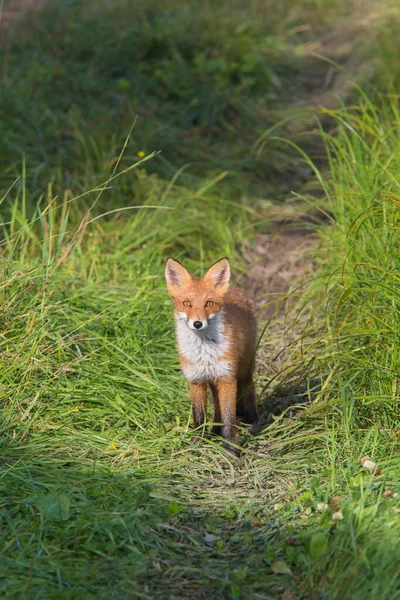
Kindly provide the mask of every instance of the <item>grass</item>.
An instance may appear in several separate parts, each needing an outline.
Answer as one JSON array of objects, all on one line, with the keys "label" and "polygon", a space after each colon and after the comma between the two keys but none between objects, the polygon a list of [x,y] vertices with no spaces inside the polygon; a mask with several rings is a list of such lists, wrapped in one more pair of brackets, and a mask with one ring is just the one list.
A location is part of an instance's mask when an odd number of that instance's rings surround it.
[{"label": "grass", "polygon": [[[329,413],[326,417],[331,429],[329,451],[333,461],[332,481],[342,481],[351,499],[349,506],[361,531],[365,528],[369,533],[353,540],[353,549],[362,555],[367,574],[374,573],[372,580],[365,584],[334,580],[332,597],[396,597],[399,573],[391,560],[398,554],[392,543],[391,530],[397,526],[397,507],[385,507],[379,500],[357,508],[354,503],[363,502],[364,490],[357,499],[350,490],[365,485],[361,475],[353,476],[355,463],[349,458],[357,447],[359,460],[366,453],[382,466],[382,474],[371,478],[370,485],[387,488],[386,497],[392,501],[391,491],[396,489],[399,421],[397,367],[399,338],[398,317],[397,237],[399,213],[398,154],[396,130],[399,122],[398,98],[388,92],[373,103],[365,96],[357,106],[330,114],[337,122],[336,136],[324,135],[329,163],[329,177],[325,179],[324,209],[331,215],[332,227],[323,231],[322,246],[319,252],[320,267],[318,275],[322,279],[312,287],[318,320],[312,318],[310,322],[315,350],[314,359],[320,371],[330,374],[318,398],[323,401],[320,410]],[[373,524],[381,532],[376,538],[368,527]],[[339,561],[337,557],[328,569],[334,571]],[[352,571],[359,572],[353,564]]]},{"label": "grass", "polygon": [[[309,369],[309,401],[284,415],[268,416],[262,406],[264,426],[255,434],[241,426],[242,457],[236,460],[205,432],[200,444],[194,445],[186,387],[178,367],[170,305],[163,283],[163,262],[171,254],[198,273],[220,256],[229,255],[237,273],[246,269],[240,252],[242,242],[252,236],[270,205],[259,193],[270,159],[279,160],[270,184],[283,168],[285,178],[298,163],[282,141],[271,142],[260,166],[249,149],[269,124],[278,97],[269,97],[267,111],[260,107],[267,91],[273,94],[275,75],[287,84],[287,101],[308,63],[300,48],[350,10],[339,2],[306,2],[285,16],[286,3],[267,3],[269,21],[258,18],[263,6],[252,2],[244,18],[242,3],[221,3],[219,19],[209,3],[198,13],[202,27],[191,17],[196,4],[155,9],[152,3],[137,3],[137,19],[132,26],[124,1],[115,10],[105,1],[85,13],[85,2],[62,5],[66,20],[57,19],[58,5],[48,10],[42,37],[32,32],[5,51],[0,106],[7,118],[2,122],[2,188],[8,191],[2,205],[0,357],[1,438],[0,509],[2,540],[0,547],[0,591],[4,598],[107,598],[334,599],[399,599],[399,465],[397,246],[399,196],[398,98],[393,94],[356,101],[353,107],[326,112],[335,134],[321,133],[329,162],[323,175],[307,157],[302,168],[317,172],[330,224],[319,227],[321,245],[315,282],[296,306],[307,300],[309,310],[296,360]],[[139,120],[123,149],[139,103],[155,104],[142,126]],[[205,37],[211,47],[222,37],[212,62],[202,59]],[[193,159],[190,174],[171,180],[171,172]],[[380,467],[380,474],[363,468],[360,461],[367,454]],[[389,42],[385,37],[376,52],[388,66]],[[220,94],[203,103],[218,81]],[[307,17],[313,33],[298,30]],[[268,53],[259,57],[260,43],[267,43]],[[164,151],[149,160],[149,153],[162,147]],[[140,75],[147,82],[144,87],[134,85]],[[241,119],[229,124],[229,110]],[[263,75],[251,82],[252,68]],[[242,200],[242,190],[258,194]],[[162,73],[151,75],[162,59]],[[186,110],[195,110],[197,122]]]},{"label": "grass", "polygon": [[[129,166],[137,157],[138,152],[162,151],[145,168],[169,180],[174,177],[178,168],[185,167],[182,176],[190,183],[228,171],[230,176],[227,182],[230,191],[235,185],[237,197],[252,192],[257,196],[265,194],[265,181],[270,181],[279,195],[305,177],[296,164],[296,155],[277,142],[266,146],[261,156],[252,147],[261,134],[285,115],[282,111],[295,94],[298,100],[307,98],[311,84],[305,75],[311,67],[317,78],[325,76],[326,64],[309,57],[306,43],[328,29],[330,23],[349,13],[349,4],[339,0],[311,0],[296,8],[289,2],[268,1],[265,5],[253,0],[244,7],[241,2],[229,0],[216,7],[212,3],[184,2],[135,2],[134,17],[130,2],[99,0],[94,7],[81,2],[53,2],[47,7],[45,17],[41,14],[24,26],[23,40],[16,29],[9,32],[4,49],[0,109],[2,115],[1,138],[2,190],[6,190],[20,172],[22,157],[26,160],[30,198],[46,194],[49,180],[56,192],[71,189],[74,196],[108,177],[132,123],[136,124],[123,160]],[[119,193],[128,193],[124,186]]]}]

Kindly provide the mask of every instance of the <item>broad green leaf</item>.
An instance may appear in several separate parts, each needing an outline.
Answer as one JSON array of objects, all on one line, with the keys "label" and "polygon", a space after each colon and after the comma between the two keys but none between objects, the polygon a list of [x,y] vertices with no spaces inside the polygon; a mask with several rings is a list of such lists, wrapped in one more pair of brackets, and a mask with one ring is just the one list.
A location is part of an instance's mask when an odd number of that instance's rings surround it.
[{"label": "broad green leaf", "polygon": [[171,516],[175,515],[182,511],[182,507],[175,501],[172,501],[165,509],[166,513]]},{"label": "broad green leaf", "polygon": [[70,515],[70,499],[66,494],[62,493],[60,494],[44,494],[35,498],[33,503],[43,516],[48,519],[61,520],[68,520]]},{"label": "broad green leaf", "polygon": [[274,561],[271,565],[271,569],[273,573],[278,574],[287,574],[291,575],[292,573],[290,568],[285,562],[281,560],[276,560],[278,561]]}]

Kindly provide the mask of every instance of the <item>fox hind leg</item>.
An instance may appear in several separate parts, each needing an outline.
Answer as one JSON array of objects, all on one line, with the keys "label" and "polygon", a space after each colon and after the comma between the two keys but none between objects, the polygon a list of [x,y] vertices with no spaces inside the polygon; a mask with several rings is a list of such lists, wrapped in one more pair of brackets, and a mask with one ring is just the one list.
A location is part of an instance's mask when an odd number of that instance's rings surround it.
[{"label": "fox hind leg", "polygon": [[257,408],[254,384],[252,378],[248,379],[250,380],[238,382],[238,390],[237,407],[236,411],[241,420],[245,423],[251,424],[257,421],[259,417]]},{"label": "fox hind leg", "polygon": [[[218,391],[217,387],[215,383],[210,383],[210,387],[212,394],[213,401],[214,407],[214,414],[213,423],[221,423],[221,413],[220,408]],[[221,435],[221,425],[214,424],[212,428],[212,433],[215,435]]]},{"label": "fox hind leg", "polygon": [[237,456],[239,456],[240,451],[231,444],[237,444],[236,414],[237,382],[234,378],[227,380],[219,380],[217,384],[219,403],[221,414],[221,420],[223,424],[221,428],[221,434],[224,439],[224,447]]}]

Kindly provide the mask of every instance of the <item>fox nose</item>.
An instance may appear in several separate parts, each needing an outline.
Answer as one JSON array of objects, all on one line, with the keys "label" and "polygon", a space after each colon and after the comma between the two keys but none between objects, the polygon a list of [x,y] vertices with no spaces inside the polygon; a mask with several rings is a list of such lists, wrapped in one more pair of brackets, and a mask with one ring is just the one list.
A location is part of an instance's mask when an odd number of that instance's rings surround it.
[{"label": "fox nose", "polygon": [[194,321],[193,324],[194,328],[199,329],[201,329],[203,325],[201,321]]}]

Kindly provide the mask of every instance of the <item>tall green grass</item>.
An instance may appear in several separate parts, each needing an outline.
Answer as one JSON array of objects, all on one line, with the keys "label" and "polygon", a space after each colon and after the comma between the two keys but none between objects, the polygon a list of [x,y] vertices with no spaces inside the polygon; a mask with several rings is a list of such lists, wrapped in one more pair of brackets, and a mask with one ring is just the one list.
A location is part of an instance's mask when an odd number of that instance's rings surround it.
[{"label": "tall green grass", "polygon": [[[194,446],[186,387],[178,367],[170,305],[163,283],[163,260],[172,254],[198,273],[223,254],[230,256],[235,272],[242,271],[241,242],[251,236],[260,217],[260,201],[241,199],[241,191],[251,189],[252,178],[267,173],[276,150],[269,146],[263,165],[255,167],[248,148],[270,121],[261,105],[269,92],[268,107],[281,100],[277,76],[290,96],[293,77],[307,65],[299,46],[314,35],[303,28],[305,16],[313,31],[321,32],[340,15],[348,14],[348,4],[318,0],[288,9],[287,3],[211,3],[161,6],[138,2],[135,22],[131,16],[131,4],[99,2],[88,11],[85,3],[63,4],[63,23],[57,13],[61,5],[50,7],[43,36],[30,32],[6,51],[0,105],[7,118],[2,121],[3,186],[0,257],[0,419],[2,466],[0,476],[0,591],[5,598],[100,598],[335,599],[399,599],[399,499],[397,367],[398,357],[397,249],[399,158],[397,97],[389,94],[374,104],[367,99],[327,115],[336,128],[333,136],[322,132],[328,155],[328,173],[316,171],[324,196],[321,205],[331,223],[321,227],[322,248],[316,259],[315,283],[304,296],[312,316],[297,359],[319,385],[302,406],[275,417],[265,415],[263,394],[259,399],[265,425],[256,433],[240,426],[243,456],[237,461],[205,432],[200,444]],[[192,156],[201,167],[193,178],[164,178]],[[121,157],[125,139],[142,99],[150,117],[142,130],[139,120]],[[362,468],[360,458],[369,454],[381,470],[381,475]],[[164,153],[139,164],[138,153],[161,149]],[[161,60],[163,69],[151,79],[149,73]],[[242,184],[224,171],[238,171]],[[137,76],[152,90],[135,86]],[[212,60],[204,61],[205,41]],[[259,56],[260,46],[265,43],[267,54]]]},{"label": "tall green grass", "polygon": [[[314,306],[306,329],[310,336],[311,376],[317,372],[322,376],[321,385],[308,412],[318,420],[324,419],[328,462],[326,485],[337,494],[343,515],[340,542],[336,545],[334,537],[327,541],[321,562],[326,573],[315,571],[311,577],[321,585],[328,598],[398,598],[398,553],[395,542],[398,523],[397,515],[399,438],[400,413],[398,388],[399,320],[398,234],[399,212],[399,145],[397,131],[400,123],[398,98],[389,92],[372,103],[365,95],[357,105],[328,113],[336,125],[334,135],[322,132],[326,147],[329,169],[326,174],[317,173],[324,190],[324,199],[320,206],[329,219],[329,225],[320,229],[321,243],[317,258],[318,271],[307,296],[307,307]],[[376,473],[370,473],[360,465],[364,455],[370,455],[380,468]]]},{"label": "tall green grass", "polygon": [[[1,422],[3,463],[1,504],[4,540],[0,561],[7,574],[1,585],[6,597],[77,597],[109,597],[115,587],[118,597],[137,593],[140,598],[160,567],[158,547],[164,555],[162,536],[174,530],[174,515],[182,510],[172,489],[159,495],[154,487],[165,472],[169,472],[182,445],[187,453],[189,408],[177,361],[170,307],[164,290],[163,273],[165,257],[170,254],[186,259],[188,253],[198,258],[187,263],[194,267],[204,267],[217,254],[234,256],[246,223],[246,212],[231,202],[218,201],[208,184],[207,191],[165,187],[159,181],[141,206],[101,218],[87,214],[79,221],[79,198],[54,199],[43,209],[38,207],[30,222],[25,216],[25,188],[16,196],[1,251],[1,397],[2,403]],[[170,562],[179,561],[180,532],[173,533],[174,542],[165,546]]]},{"label": "tall green grass", "polygon": [[327,287],[322,299],[327,318],[324,325],[329,334],[329,348],[337,377],[347,383],[349,396],[359,405],[358,414],[363,415],[363,424],[370,424],[381,418],[390,430],[396,431],[399,423],[397,392],[397,350],[399,341],[398,316],[398,256],[397,235],[399,215],[399,173],[397,128],[399,123],[398,101],[391,93],[381,98],[376,106],[366,99],[357,107],[335,114],[338,130],[335,137],[325,136],[330,166],[330,180],[325,184],[329,202],[325,206],[334,223],[327,240],[323,272]]}]

